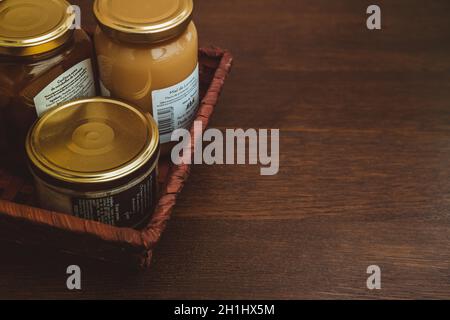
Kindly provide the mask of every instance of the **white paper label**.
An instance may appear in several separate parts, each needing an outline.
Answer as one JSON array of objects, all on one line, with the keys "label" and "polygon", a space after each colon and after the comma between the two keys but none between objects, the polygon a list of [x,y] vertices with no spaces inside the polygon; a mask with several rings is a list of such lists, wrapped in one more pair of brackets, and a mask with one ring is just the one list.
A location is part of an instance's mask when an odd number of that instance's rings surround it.
[{"label": "white paper label", "polygon": [[96,95],[94,75],[91,60],[87,59],[69,69],[53,81],[38,94],[35,96],[34,101],[36,107],[37,113],[39,117],[48,110],[61,103],[66,102],[80,98],[92,97]]},{"label": "white paper label", "polygon": [[199,69],[198,64],[191,75],[183,81],[171,87],[159,90],[152,91],[153,115],[158,124],[159,127],[161,143],[166,143],[171,141],[171,135],[174,130],[181,128],[189,128],[197,112],[199,104]]},{"label": "white paper label", "polygon": [[101,80],[100,79],[100,83],[101,95],[104,97],[111,97],[111,92],[106,88]]}]

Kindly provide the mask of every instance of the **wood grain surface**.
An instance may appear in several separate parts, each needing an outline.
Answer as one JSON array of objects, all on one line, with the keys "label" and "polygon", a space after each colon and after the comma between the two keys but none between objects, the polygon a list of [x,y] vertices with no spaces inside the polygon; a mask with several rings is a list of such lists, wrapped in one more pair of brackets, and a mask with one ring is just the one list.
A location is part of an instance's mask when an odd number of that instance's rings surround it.
[{"label": "wood grain surface", "polygon": [[[365,27],[366,9],[373,1],[337,0],[196,0],[195,20],[200,34],[202,46],[212,44],[231,50],[235,57],[235,65],[211,124],[217,128],[279,128],[281,132],[280,173],[274,177],[261,177],[258,166],[195,166],[155,255],[152,268],[137,274],[82,259],[3,245],[0,267],[0,298],[143,298],[147,299],[226,298],[284,299],[337,298],[450,298],[450,2],[446,0],[427,2],[417,0],[375,1],[382,9],[382,31],[370,31]],[[80,264],[83,273],[82,292],[67,291],[65,269],[70,264]],[[374,264],[380,266],[382,273],[382,289],[371,291],[366,288],[366,267]],[[92,28],[88,0],[74,1],[83,5],[84,24]]]}]

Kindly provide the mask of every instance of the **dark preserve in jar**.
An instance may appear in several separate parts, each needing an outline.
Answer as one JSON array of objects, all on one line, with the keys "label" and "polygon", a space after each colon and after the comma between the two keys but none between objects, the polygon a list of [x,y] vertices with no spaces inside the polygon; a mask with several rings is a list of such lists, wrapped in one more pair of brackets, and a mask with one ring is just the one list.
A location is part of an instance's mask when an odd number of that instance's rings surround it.
[{"label": "dark preserve in jar", "polygon": [[44,114],[31,128],[26,143],[26,147],[30,168],[34,178],[37,197],[40,207],[49,210],[74,215],[78,217],[116,226],[140,229],[146,226],[152,215],[158,200],[158,178],[159,140],[158,126],[148,113],[143,113],[134,106],[120,101],[98,97],[73,101],[59,106]]},{"label": "dark preserve in jar", "polygon": [[25,163],[24,142],[29,129],[36,119],[52,108],[59,104],[81,98],[96,96],[97,88],[95,77],[94,55],[93,46],[90,39],[85,32],[75,25],[76,17],[76,11],[64,0],[7,0],[0,3],[0,121],[3,144],[0,144],[2,159],[16,165],[21,165]]}]

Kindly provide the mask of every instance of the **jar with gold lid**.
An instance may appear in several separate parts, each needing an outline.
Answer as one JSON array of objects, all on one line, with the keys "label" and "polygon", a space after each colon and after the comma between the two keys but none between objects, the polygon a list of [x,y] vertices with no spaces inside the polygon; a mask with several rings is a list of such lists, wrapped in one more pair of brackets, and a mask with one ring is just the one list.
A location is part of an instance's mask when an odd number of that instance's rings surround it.
[{"label": "jar with gold lid", "polygon": [[[99,25],[95,33],[95,44],[100,73],[102,95],[121,99],[132,102],[146,112],[150,112],[158,123],[162,144],[170,143],[171,133],[176,129],[189,127],[196,114],[199,103],[198,37],[196,28],[192,20],[193,0],[95,0],[94,5],[94,12]],[[167,145],[162,145],[163,153],[166,153]]]},{"label": "jar with gold lid", "polygon": [[73,101],[54,108],[43,115],[31,128],[25,144],[31,171],[34,177],[39,203],[42,208],[121,227],[139,228],[146,225],[152,214],[158,199],[157,195],[158,183],[157,179],[159,151],[159,134],[157,125],[148,113],[143,113],[130,104],[115,100],[98,97]]},{"label": "jar with gold lid", "polygon": [[0,2],[0,116],[5,126],[4,130],[9,147],[8,154],[15,154],[15,159],[21,159],[24,154],[23,146],[28,129],[39,116],[58,104],[78,98],[96,96],[97,90],[94,61],[95,56],[92,43],[84,31],[75,27],[76,11],[66,0],[7,0]]}]

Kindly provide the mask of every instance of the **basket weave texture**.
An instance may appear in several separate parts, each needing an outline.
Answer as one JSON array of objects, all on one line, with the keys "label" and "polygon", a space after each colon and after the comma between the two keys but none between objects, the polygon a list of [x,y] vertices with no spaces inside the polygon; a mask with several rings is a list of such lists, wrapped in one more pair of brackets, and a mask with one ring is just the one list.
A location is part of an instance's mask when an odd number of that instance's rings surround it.
[{"label": "basket weave texture", "polygon": [[[160,160],[160,181],[162,185],[162,190],[158,205],[148,225],[141,231],[128,228],[120,228],[78,218],[70,215],[43,210],[34,206],[34,190],[29,180],[11,173],[4,167],[0,167],[0,241],[14,242],[29,247],[36,246],[110,262],[144,268],[150,265],[153,250],[160,238],[170,217],[178,196],[187,180],[190,173],[190,165],[184,165],[178,166],[169,164],[167,160]],[[202,48],[199,52],[201,104],[195,121],[201,121],[205,130],[216,106],[226,78],[230,71],[233,59],[230,53],[218,48]],[[0,148],[6,144],[2,140],[0,127]],[[0,149],[0,154],[8,151]],[[195,140],[193,132],[190,133]]]}]

